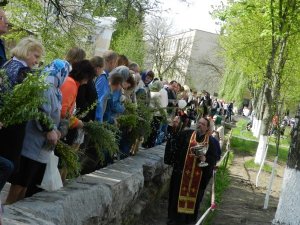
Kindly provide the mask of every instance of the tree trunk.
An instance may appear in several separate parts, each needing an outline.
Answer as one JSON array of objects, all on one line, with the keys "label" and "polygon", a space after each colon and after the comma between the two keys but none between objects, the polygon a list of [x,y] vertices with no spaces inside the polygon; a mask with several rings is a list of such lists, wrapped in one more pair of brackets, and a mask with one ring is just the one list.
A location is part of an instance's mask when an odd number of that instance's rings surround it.
[{"label": "tree trunk", "polygon": [[277,225],[299,225],[300,223],[300,178],[300,121],[299,123],[300,115],[300,104],[299,107],[296,118],[296,123],[292,133],[292,137],[288,160],[284,175],[282,190],[279,202],[273,223]]},{"label": "tree trunk", "polygon": [[265,85],[264,84],[262,90],[261,90],[257,101],[256,108],[256,117],[254,121],[253,136],[258,138],[260,135],[262,120],[262,119],[264,112],[265,99],[264,94]]},{"label": "tree trunk", "polygon": [[272,110],[271,109],[271,101],[272,97],[271,95],[271,91],[268,87],[268,85],[266,85],[265,92],[264,91],[265,101],[266,99],[265,104],[264,111],[262,120],[258,121],[258,128],[260,129],[258,134],[259,140],[259,144],[256,152],[255,159],[255,163],[257,164],[261,164],[264,158],[266,152],[266,148],[268,143],[267,139],[268,135],[268,128],[269,122],[270,124]]}]

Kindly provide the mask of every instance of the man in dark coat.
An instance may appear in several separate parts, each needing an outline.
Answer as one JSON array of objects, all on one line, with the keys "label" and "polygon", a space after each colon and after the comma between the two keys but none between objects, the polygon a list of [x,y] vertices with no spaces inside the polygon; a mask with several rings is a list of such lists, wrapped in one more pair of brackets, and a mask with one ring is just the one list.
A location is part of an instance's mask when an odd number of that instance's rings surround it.
[{"label": "man in dark coat", "polygon": [[[186,130],[181,133],[177,141],[173,164],[173,170],[171,178],[169,195],[168,218],[168,225],[176,225],[196,223],[200,203],[207,185],[213,173],[213,169],[217,160],[217,153],[213,139],[209,133],[209,126],[210,128],[209,120],[205,118],[202,118],[198,121],[197,130]],[[207,149],[206,155],[196,156],[195,155],[192,148],[198,144],[203,144]],[[198,164],[200,161],[209,163],[207,167],[199,167]]]},{"label": "man in dark coat", "polygon": [[174,79],[173,81],[171,81],[166,89],[166,90],[168,94],[168,109],[167,111],[169,115],[173,113],[173,108],[175,108],[177,104],[177,98],[176,91],[178,84]]}]

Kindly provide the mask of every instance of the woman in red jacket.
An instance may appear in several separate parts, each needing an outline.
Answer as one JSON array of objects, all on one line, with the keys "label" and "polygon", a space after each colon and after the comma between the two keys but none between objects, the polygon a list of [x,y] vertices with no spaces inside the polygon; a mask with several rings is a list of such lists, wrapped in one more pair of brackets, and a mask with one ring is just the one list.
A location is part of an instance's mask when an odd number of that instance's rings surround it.
[{"label": "woman in red jacket", "polygon": [[[62,96],[62,103],[61,118],[63,119],[71,117],[74,115],[76,100],[77,95],[79,86],[86,83],[95,76],[95,72],[94,69],[89,60],[83,60],[79,62],[74,64],[72,70],[67,78],[61,88]],[[82,128],[83,124],[81,120],[80,120],[75,117],[71,122],[70,127],[71,128]]]},{"label": "woman in red jacket", "polygon": [[[61,119],[69,119],[70,123],[68,133],[64,140],[67,144],[72,145],[77,136],[77,129],[82,128],[83,126],[83,122],[75,116],[76,99],[78,91],[80,85],[86,84],[91,79],[96,76],[95,71],[92,65],[89,60],[83,60],[73,64],[72,69],[69,75],[66,79],[61,88],[62,96],[62,102]],[[64,181],[68,172],[63,168],[61,171],[62,180]]]}]

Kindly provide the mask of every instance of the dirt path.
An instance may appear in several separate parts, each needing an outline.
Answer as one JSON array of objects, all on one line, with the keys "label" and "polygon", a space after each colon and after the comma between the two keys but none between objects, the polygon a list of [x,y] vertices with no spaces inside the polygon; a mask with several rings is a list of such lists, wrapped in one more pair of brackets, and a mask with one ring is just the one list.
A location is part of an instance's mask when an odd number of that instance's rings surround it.
[{"label": "dirt path", "polygon": [[264,211],[263,207],[266,190],[270,177],[270,173],[262,172],[260,179],[259,188],[255,188],[255,182],[257,171],[249,170],[244,167],[244,163],[253,157],[242,155],[236,155],[230,168],[231,178],[231,182],[229,188],[224,193],[221,205],[218,208],[215,216],[211,225],[237,225],[241,224],[246,225],[270,225],[275,214],[281,187],[282,178],[283,176],[284,166],[278,166],[276,178],[273,187],[273,191],[271,195],[268,209]]}]

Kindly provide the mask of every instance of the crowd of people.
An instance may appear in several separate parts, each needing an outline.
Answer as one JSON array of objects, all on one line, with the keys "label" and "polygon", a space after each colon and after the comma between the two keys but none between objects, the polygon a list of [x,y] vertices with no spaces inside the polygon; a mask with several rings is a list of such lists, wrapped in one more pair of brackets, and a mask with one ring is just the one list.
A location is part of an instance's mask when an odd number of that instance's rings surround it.
[{"label": "crowd of people", "polygon": [[[156,78],[153,70],[141,70],[138,64],[127,59],[126,55],[120,55],[113,51],[109,50],[104,53],[102,57],[96,56],[86,60],[86,53],[82,48],[74,47],[67,52],[64,59],[55,59],[41,70],[41,74],[46,74],[45,81],[49,86],[43,93],[46,102],[38,109],[52,121],[50,126],[39,120],[33,120],[10,126],[0,123],[0,192],[7,181],[11,184],[5,204],[10,204],[41,191],[39,187],[43,178],[47,164],[53,151],[59,157],[59,153],[55,152],[55,147],[59,140],[63,140],[67,145],[81,144],[85,142],[87,137],[82,134],[82,129],[88,121],[95,121],[102,123],[108,123],[118,127],[117,118],[125,112],[125,101],[139,105],[141,101],[155,111],[151,123],[151,133],[147,139],[141,141],[141,146],[148,149],[166,141],[165,163],[174,166],[171,181],[169,205],[169,224],[194,221],[197,217],[200,202],[215,165],[221,154],[217,129],[224,115],[230,121],[233,109],[233,103],[228,104],[217,99],[212,99],[206,90],[203,95],[176,81],[167,82]],[[21,40],[11,51],[11,58],[7,60],[5,49],[2,41],[0,41],[0,65],[8,77],[9,85],[8,91],[24,81],[26,74],[31,73],[39,64],[41,58],[45,53],[42,43],[34,38],[28,37]],[[132,154],[132,143],[128,141],[127,132],[123,131],[121,135],[119,142],[120,159],[126,158]],[[101,166],[97,163],[80,174],[87,173],[114,162],[114,158],[107,153]],[[4,12],[0,9],[0,35],[6,34],[8,27],[8,23]],[[196,155],[193,149],[198,142],[207,150],[206,154]],[[190,168],[190,164],[201,161],[208,161],[208,166],[203,168],[197,167]],[[186,188],[185,183],[193,179],[195,186]],[[84,118],[77,118],[78,112],[88,111]],[[91,154],[94,158],[93,148],[86,148],[86,155]],[[190,203],[184,200],[186,196],[192,197]],[[61,169],[61,179],[65,180],[66,176]],[[191,129],[194,123],[196,129]],[[79,136],[82,140],[78,143]]]}]

